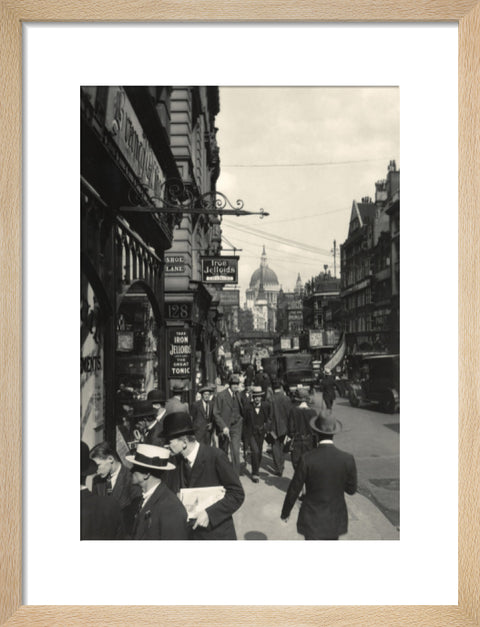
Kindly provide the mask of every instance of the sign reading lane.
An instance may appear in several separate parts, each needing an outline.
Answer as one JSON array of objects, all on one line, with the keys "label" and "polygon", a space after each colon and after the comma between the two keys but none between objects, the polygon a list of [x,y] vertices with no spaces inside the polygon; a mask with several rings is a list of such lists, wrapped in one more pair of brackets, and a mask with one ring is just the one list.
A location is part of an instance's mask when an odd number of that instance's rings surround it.
[{"label": "sign reading lane", "polygon": [[202,257],[202,281],[205,283],[227,283],[236,284],[238,281],[238,256],[224,256],[220,257]]}]

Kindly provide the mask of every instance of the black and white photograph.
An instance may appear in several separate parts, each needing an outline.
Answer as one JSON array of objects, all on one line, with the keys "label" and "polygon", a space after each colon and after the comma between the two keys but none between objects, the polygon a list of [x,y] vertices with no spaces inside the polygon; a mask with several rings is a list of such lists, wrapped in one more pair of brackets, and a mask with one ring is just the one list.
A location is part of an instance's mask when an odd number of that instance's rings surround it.
[{"label": "black and white photograph", "polygon": [[80,156],[81,296],[80,390],[81,540],[292,540],[399,541],[400,537],[400,88],[395,86],[135,86],[85,85],[80,88]]}]

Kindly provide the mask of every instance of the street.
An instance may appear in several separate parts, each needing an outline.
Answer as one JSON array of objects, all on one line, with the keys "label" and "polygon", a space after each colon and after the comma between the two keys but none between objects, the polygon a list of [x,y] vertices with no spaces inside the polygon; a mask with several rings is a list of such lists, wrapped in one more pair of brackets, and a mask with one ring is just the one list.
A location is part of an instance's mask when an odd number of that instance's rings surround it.
[{"label": "street", "polygon": [[[399,538],[399,414],[387,414],[377,411],[374,405],[356,409],[351,407],[347,399],[337,398],[334,405],[335,416],[343,423],[344,431],[336,436],[334,442],[337,447],[353,454],[357,463],[358,477],[358,493],[352,496],[346,495],[349,518],[349,531],[341,540],[394,540]],[[264,453],[260,475],[260,483],[255,484],[251,481],[249,462],[241,479],[246,494],[245,501],[234,517],[238,540],[304,540],[295,530],[299,504],[295,506],[287,523],[280,520],[280,513],[286,491],[293,473],[291,462],[286,460],[284,475],[280,477],[272,475],[272,457]]]}]

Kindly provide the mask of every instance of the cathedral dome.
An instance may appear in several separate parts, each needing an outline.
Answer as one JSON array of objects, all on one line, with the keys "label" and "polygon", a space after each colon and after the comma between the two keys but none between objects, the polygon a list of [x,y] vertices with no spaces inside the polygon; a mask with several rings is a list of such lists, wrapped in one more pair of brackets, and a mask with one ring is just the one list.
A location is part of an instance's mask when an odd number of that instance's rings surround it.
[{"label": "cathedral dome", "polygon": [[276,286],[280,284],[279,283],[276,273],[268,267],[266,257],[265,247],[264,245],[261,260],[260,267],[255,270],[252,275],[249,283],[250,288],[256,288],[261,282],[264,286],[268,285],[270,286],[274,285]]}]

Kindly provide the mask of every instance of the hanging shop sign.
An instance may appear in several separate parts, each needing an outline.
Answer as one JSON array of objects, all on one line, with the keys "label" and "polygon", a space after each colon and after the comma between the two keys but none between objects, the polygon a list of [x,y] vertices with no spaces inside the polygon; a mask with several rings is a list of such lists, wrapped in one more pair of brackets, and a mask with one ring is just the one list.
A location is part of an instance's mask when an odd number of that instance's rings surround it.
[{"label": "hanging shop sign", "polygon": [[165,272],[172,274],[181,274],[185,273],[185,259],[184,255],[180,255],[165,255]]},{"label": "hanging shop sign", "polygon": [[280,340],[280,348],[282,351],[285,350],[290,350],[292,346],[291,345],[291,338],[289,337],[281,337]]},{"label": "hanging shop sign", "polygon": [[220,305],[225,306],[239,306],[240,300],[240,290],[230,290],[225,289],[220,292]]},{"label": "hanging shop sign", "polygon": [[109,87],[108,99],[106,108],[105,123],[114,141],[139,179],[150,188],[155,196],[162,197],[162,184],[166,179],[152,148],[145,136],[145,132],[126,94],[125,90],[121,87]]},{"label": "hanging shop sign", "polygon": [[192,373],[192,336],[191,329],[179,328],[174,328],[168,330],[168,376],[171,378],[190,378]]},{"label": "hanging shop sign", "polygon": [[219,257],[201,257],[202,271],[202,279],[203,283],[234,284],[238,283],[238,256],[223,256]]}]

